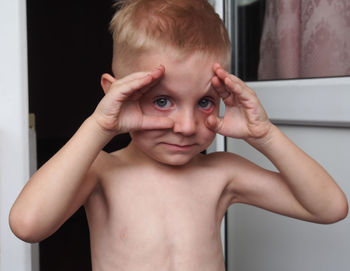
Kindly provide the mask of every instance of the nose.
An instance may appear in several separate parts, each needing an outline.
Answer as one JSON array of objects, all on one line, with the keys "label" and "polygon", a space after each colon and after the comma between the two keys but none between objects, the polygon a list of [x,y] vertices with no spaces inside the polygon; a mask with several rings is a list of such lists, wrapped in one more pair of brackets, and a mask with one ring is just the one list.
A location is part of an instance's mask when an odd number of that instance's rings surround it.
[{"label": "nose", "polygon": [[194,134],[195,134],[197,127],[197,121],[194,112],[191,110],[182,110],[184,111],[179,111],[173,116],[174,124],[173,129],[174,133],[180,133],[185,136],[190,136]]}]

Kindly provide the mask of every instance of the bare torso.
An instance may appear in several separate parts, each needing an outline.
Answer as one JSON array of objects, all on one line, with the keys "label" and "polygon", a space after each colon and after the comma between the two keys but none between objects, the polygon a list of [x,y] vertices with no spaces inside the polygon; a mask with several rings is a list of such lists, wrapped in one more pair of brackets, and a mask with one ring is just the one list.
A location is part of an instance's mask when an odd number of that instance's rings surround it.
[{"label": "bare torso", "polygon": [[215,165],[217,160],[211,155],[205,156],[201,154],[197,162],[185,168],[172,168],[165,166],[154,167],[140,163],[131,163],[121,158],[120,151],[111,155],[102,152],[97,161],[99,170],[97,174],[99,181],[97,186],[85,205],[90,229],[92,263],[94,271],[115,270],[115,271],[170,270],[188,271],[195,270],[221,271],[225,270],[222,250],[220,230],[221,222],[227,208],[230,204],[231,197],[226,188],[228,183],[227,177],[224,176],[225,170]]}]

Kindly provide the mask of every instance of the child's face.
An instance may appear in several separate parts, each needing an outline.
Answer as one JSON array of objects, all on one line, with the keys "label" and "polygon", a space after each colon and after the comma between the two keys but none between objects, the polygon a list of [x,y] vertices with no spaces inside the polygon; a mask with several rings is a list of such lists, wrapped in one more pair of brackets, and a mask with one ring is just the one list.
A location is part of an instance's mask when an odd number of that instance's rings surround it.
[{"label": "child's face", "polygon": [[219,96],[213,88],[211,82],[213,75],[213,64],[218,60],[213,57],[206,57],[200,54],[194,54],[183,59],[173,59],[170,54],[160,54],[148,55],[143,57],[138,68],[141,70],[151,70],[161,64],[165,66],[165,74],[161,81],[141,98],[140,105],[142,110],[145,115],[165,116],[170,118],[174,121],[174,125],[172,129],[159,130],[144,130],[131,133],[133,146],[135,146],[149,157],[165,164],[172,165],[184,165],[198,154],[209,146],[215,137],[215,133],[205,126],[205,121],[210,114],[218,115],[220,100]]}]

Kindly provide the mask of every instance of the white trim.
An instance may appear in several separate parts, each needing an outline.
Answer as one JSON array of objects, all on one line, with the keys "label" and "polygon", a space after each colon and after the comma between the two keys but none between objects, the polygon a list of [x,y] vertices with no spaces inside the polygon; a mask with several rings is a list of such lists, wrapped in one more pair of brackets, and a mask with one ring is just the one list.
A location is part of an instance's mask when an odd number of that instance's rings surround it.
[{"label": "white trim", "polygon": [[216,146],[216,151],[225,151],[225,137],[219,134],[218,135],[217,133],[215,142]]},{"label": "white trim", "polygon": [[[215,142],[216,146],[216,151],[225,151],[225,137],[221,135],[218,134],[217,133]],[[225,215],[222,221],[221,228],[221,234],[223,250],[224,257],[226,258],[225,244],[226,242],[226,230],[225,226],[226,222],[226,217]]]},{"label": "white trim", "polygon": [[[247,83],[257,94],[261,102],[264,106],[271,120],[279,124],[317,125],[326,126],[350,127],[350,77],[342,77],[338,78],[328,78],[293,80],[265,81]],[[294,108],[297,104],[298,109]]]},{"label": "white trim", "polygon": [[[215,139],[211,147],[210,146],[208,150],[209,152],[216,151],[225,151],[225,137],[221,135],[217,134]],[[214,7],[216,12],[220,17],[223,21],[224,19],[224,5],[223,0],[215,0],[212,4]],[[226,237],[225,233],[226,231],[225,227],[226,219],[224,216],[221,226],[221,233],[223,252],[225,259],[226,257],[225,245],[226,241]],[[224,106],[223,107],[223,102],[221,105],[220,115],[222,115]]]},{"label": "white trim", "polygon": [[252,4],[255,2],[258,2],[258,0],[238,0],[238,6],[244,6]]},{"label": "white trim", "polygon": [[[225,151],[225,140],[224,136],[217,134],[215,140],[215,150],[218,151]],[[226,222],[226,217],[224,217],[221,226],[221,233],[223,252],[225,259],[226,257],[225,245],[226,241],[226,236],[225,232],[226,232],[225,226]],[[216,0],[215,3],[215,10],[219,15],[222,20],[224,19],[224,7],[223,0]],[[222,110],[223,108],[223,104],[222,102],[221,109]]]},{"label": "white trim", "polygon": [[223,13],[224,11],[223,0],[213,0],[215,1],[210,1],[210,2],[213,6],[216,12],[220,17],[222,20],[223,18]]},{"label": "white trim", "polygon": [[29,178],[29,165],[28,100],[27,55],[26,10],[26,0],[4,0],[0,2],[0,34],[1,38],[0,49],[0,133],[1,140],[0,161],[0,271],[10,270],[23,271],[28,271],[32,270],[31,245],[21,241],[14,236],[9,228],[8,217],[11,206],[25,183]]}]

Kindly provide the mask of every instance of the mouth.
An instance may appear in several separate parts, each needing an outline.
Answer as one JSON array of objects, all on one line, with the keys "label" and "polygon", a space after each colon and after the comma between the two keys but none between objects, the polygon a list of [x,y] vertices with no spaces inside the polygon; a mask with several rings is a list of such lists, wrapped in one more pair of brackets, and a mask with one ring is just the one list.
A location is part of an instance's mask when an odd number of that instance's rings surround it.
[{"label": "mouth", "polygon": [[163,141],[162,145],[171,150],[176,151],[189,151],[193,149],[197,144],[193,144],[181,145],[177,144],[165,143]]}]

